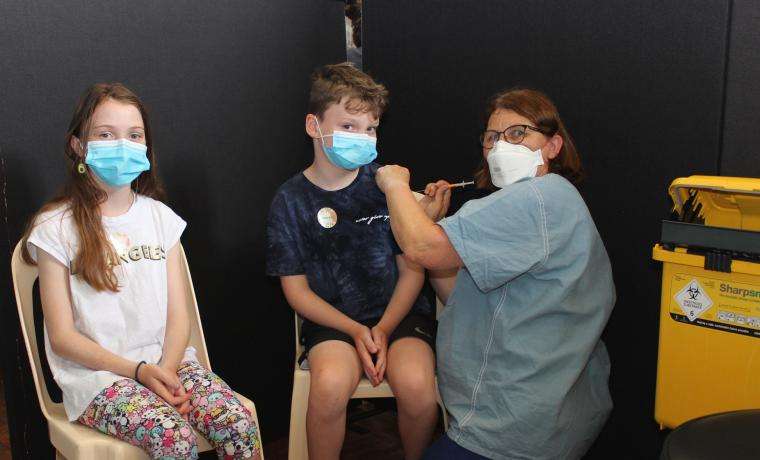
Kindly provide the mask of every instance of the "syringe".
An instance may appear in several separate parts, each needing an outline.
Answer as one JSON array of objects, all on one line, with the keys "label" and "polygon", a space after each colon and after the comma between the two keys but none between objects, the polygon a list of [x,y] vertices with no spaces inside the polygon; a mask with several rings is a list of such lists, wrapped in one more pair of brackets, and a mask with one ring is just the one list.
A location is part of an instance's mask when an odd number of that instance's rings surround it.
[{"label": "syringe", "polygon": [[[449,189],[456,188],[465,187],[470,185],[474,185],[475,181],[465,181],[461,182],[452,184],[449,185]],[[422,189],[422,190],[415,191],[415,193],[420,193],[424,194],[426,189]]]}]

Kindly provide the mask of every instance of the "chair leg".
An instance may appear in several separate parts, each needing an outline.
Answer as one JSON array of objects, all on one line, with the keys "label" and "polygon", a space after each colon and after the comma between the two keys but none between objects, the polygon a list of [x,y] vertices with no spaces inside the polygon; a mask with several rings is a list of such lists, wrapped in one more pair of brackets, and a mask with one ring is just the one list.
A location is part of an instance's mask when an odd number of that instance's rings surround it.
[{"label": "chair leg", "polygon": [[440,390],[438,387],[438,383],[436,378],[436,391],[437,401],[441,409],[444,426],[444,431],[448,431],[448,413],[443,402],[442,398],[440,394]]},{"label": "chair leg", "polygon": [[308,403],[310,380],[310,376],[308,371],[295,370],[294,379],[291,408],[290,429],[289,437],[288,460],[308,460],[308,445],[306,429],[306,416],[308,407]]},{"label": "chair leg", "polygon": [[442,402],[439,402],[440,409],[441,409],[444,427],[444,432],[448,431],[449,423],[448,417],[448,413]]}]

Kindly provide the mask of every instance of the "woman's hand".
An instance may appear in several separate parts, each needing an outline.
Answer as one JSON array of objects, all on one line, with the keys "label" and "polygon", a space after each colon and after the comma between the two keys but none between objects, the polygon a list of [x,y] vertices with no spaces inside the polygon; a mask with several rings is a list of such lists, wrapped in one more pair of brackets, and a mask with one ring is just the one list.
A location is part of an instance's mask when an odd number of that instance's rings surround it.
[{"label": "woman's hand", "polygon": [[378,351],[369,328],[361,324],[357,323],[354,333],[352,335],[355,345],[358,354],[366,375],[375,387],[380,384],[377,378],[377,373],[372,359],[371,354],[376,354]]},{"label": "woman's hand", "polygon": [[375,365],[376,379],[377,383],[373,382],[373,386],[378,386],[383,381],[386,368],[387,361],[388,335],[384,329],[379,325],[375,325],[371,330],[371,336],[378,350],[377,355],[377,359]]},{"label": "woman's hand", "polygon": [[186,393],[180,382],[177,374],[154,364],[144,364],[138,369],[137,381],[152,391],[174,407],[178,409],[184,406],[190,400],[190,394]]},{"label": "woman's hand", "polygon": [[404,167],[396,165],[387,165],[389,166],[384,166],[378,169],[375,177],[378,187],[385,193],[393,187],[400,185],[404,185],[408,186],[410,178],[410,174],[408,169]]},{"label": "woman's hand", "polygon": [[419,202],[425,212],[430,219],[436,222],[446,216],[450,205],[451,191],[449,182],[440,180],[435,183],[428,183],[425,189],[425,196]]}]

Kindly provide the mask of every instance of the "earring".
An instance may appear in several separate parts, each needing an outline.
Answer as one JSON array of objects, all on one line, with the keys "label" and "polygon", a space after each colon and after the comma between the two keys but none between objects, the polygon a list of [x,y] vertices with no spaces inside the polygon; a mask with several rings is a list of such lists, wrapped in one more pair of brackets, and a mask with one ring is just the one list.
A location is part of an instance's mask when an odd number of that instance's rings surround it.
[{"label": "earring", "polygon": [[87,173],[86,172],[86,168],[85,165],[81,162],[80,162],[77,167],[77,169],[78,173],[83,174]]}]

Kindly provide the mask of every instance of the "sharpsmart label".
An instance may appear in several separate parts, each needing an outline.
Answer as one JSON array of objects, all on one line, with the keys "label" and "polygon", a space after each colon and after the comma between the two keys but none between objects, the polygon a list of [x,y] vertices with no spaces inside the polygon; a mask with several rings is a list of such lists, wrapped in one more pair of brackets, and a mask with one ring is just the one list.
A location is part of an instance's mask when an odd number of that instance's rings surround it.
[{"label": "sharpsmart label", "polygon": [[760,284],[753,285],[697,276],[686,274],[674,274],[671,283],[671,294],[670,315],[673,320],[691,325],[760,338]]}]

